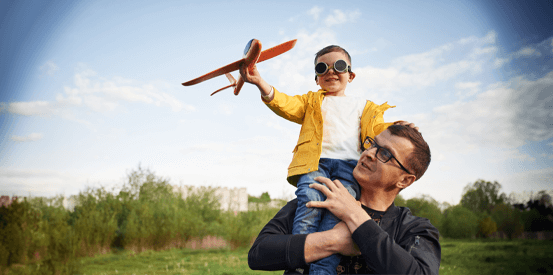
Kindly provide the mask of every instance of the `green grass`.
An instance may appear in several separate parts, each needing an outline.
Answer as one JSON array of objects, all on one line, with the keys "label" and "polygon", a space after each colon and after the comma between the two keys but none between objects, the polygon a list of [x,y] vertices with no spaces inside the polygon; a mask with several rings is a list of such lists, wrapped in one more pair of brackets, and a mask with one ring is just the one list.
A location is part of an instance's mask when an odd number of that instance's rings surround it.
[{"label": "green grass", "polygon": [[[553,241],[519,240],[510,241],[506,240],[446,240],[441,240],[442,250],[442,258],[440,270],[440,274],[452,275],[461,274],[553,274]],[[282,271],[274,272],[262,272],[250,270],[247,264],[247,255],[248,249],[228,250],[211,250],[207,251],[174,249],[167,251],[155,252],[149,251],[134,255],[128,252],[117,254],[110,254],[81,260],[83,274],[222,274],[282,274]]]},{"label": "green grass", "polygon": [[103,255],[90,258],[84,258],[80,260],[80,274],[92,275],[97,274],[206,274],[282,274],[282,271],[269,272],[255,271],[250,270],[247,263],[248,248],[242,248],[235,250],[226,249],[214,250],[204,250],[174,249],[156,252],[152,251],[148,251],[137,254],[128,251]]},{"label": "green grass", "polygon": [[[120,251],[88,258],[81,258],[75,263],[79,270],[78,274],[189,274],[282,274],[282,271],[267,272],[250,270],[247,264],[247,247],[234,250],[227,249],[209,250],[174,249],[163,251],[146,251],[138,254],[128,251]],[[553,241],[521,240],[456,240],[442,239],[441,243],[442,247],[442,257],[440,269],[440,274],[450,275],[465,274],[499,274],[503,275],[514,274],[553,274]],[[8,274],[34,274],[35,267],[29,265],[12,268]]]},{"label": "green grass", "polygon": [[515,240],[511,241],[505,240],[441,240],[442,252],[442,257],[440,269],[440,274],[499,274],[503,275],[512,274],[553,274],[553,241],[523,240]]}]

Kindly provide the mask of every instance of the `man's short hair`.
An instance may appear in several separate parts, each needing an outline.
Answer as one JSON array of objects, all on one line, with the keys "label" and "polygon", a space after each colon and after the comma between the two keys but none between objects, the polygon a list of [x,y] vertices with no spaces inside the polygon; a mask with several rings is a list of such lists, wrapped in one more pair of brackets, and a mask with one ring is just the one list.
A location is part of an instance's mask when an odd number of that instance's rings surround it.
[{"label": "man's short hair", "polygon": [[347,51],[341,47],[336,45],[330,45],[326,47],[317,52],[315,56],[314,62],[315,66],[317,63],[317,59],[323,55],[324,55],[331,52],[341,52],[345,53],[347,57],[350,64],[351,66],[351,57]]},{"label": "man's short hair", "polygon": [[407,156],[405,158],[406,162],[404,165],[416,176],[416,180],[420,179],[423,175],[427,169],[430,163],[431,159],[431,155],[430,150],[428,145],[422,136],[420,132],[413,128],[408,126],[398,125],[400,124],[394,124],[387,128],[391,134],[408,139],[413,144],[414,148],[412,152]]}]

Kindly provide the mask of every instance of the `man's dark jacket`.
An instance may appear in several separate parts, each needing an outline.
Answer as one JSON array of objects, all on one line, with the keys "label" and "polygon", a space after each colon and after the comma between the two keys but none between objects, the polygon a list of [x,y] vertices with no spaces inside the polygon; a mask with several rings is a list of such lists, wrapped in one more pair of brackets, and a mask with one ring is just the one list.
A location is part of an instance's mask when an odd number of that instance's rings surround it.
[{"label": "man's dark jacket", "polygon": [[[372,219],[359,226],[352,235],[353,240],[358,246],[362,255],[358,257],[351,257],[343,256],[337,274],[438,274],[441,256],[441,250],[439,242],[439,232],[427,219],[413,216],[407,207],[396,207],[393,203],[381,217]],[[287,203],[261,231],[248,254],[248,264],[252,270],[286,270],[285,274],[297,274],[299,270],[308,273],[309,268],[305,261],[304,247],[307,234],[291,235],[293,222],[298,201],[295,199]],[[372,216],[375,211],[363,206],[364,210]]]}]

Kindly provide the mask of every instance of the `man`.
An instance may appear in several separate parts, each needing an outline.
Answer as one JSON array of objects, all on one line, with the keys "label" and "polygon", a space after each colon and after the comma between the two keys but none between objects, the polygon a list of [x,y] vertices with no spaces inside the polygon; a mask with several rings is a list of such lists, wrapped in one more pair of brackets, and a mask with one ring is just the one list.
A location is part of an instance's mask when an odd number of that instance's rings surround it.
[{"label": "man", "polygon": [[311,187],[323,192],[327,198],[325,202],[309,202],[308,207],[326,208],[343,221],[332,230],[305,235],[291,235],[292,225],[297,201],[292,200],[263,228],[249,252],[248,261],[250,268],[256,270],[286,270],[285,274],[300,274],[308,271],[309,263],[336,253],[344,254],[336,274],[438,274],[441,254],[438,230],[426,219],[413,216],[407,208],[394,206],[393,202],[398,193],[423,175],[430,162],[430,151],[427,144],[415,128],[399,125],[393,125],[373,139],[366,137],[365,148],[353,172],[354,176],[361,188],[361,196],[358,203],[339,182],[320,177],[316,179],[325,185],[315,184]]}]

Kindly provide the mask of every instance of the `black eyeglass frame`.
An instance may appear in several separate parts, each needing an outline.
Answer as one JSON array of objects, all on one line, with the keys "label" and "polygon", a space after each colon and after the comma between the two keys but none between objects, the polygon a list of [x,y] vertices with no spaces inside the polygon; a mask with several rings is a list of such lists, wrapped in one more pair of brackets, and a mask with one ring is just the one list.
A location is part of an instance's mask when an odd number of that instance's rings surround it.
[{"label": "black eyeglass frame", "polygon": [[[340,59],[335,61],[332,67],[336,73],[341,73],[350,72],[351,74],[351,66],[347,64],[348,63],[344,60]],[[321,76],[326,74],[329,70],[330,67],[326,63],[322,62],[320,62],[315,65],[315,72],[317,76]],[[338,62],[342,62],[346,65],[344,69],[340,70],[336,69],[337,65]],[[325,67],[324,72],[320,73],[317,71],[317,67],[320,65],[324,65]]]},{"label": "black eyeglass frame", "polygon": [[[383,163],[389,162],[388,161],[392,158],[396,160],[396,161],[399,165],[401,169],[408,173],[408,174],[413,175],[412,173],[407,170],[391,152],[387,149],[377,144],[375,140],[368,136],[365,137],[364,144],[370,145],[370,147],[364,150],[368,150],[373,147],[373,146],[377,148],[377,151],[375,153],[376,158]],[[382,149],[390,155],[387,159],[381,159],[380,155],[378,154],[381,149]]]}]

